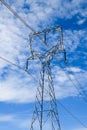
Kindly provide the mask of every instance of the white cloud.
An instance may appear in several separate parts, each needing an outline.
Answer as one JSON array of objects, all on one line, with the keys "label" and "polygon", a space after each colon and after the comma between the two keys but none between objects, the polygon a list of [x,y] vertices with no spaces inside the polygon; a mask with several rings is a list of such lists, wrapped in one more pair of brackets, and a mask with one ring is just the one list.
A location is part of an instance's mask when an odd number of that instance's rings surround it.
[{"label": "white cloud", "polygon": [[11,115],[0,115],[0,122],[6,122],[13,121],[14,117]]},{"label": "white cloud", "polygon": [[[24,129],[29,129],[31,127],[31,123],[32,119],[31,121],[32,118],[29,114],[28,112],[27,115],[22,116],[24,115],[20,115],[20,116],[16,114],[14,115],[10,114],[12,115],[7,114],[9,115],[2,114],[4,115],[1,114],[0,117],[0,122],[9,122],[7,123],[12,124],[18,128],[22,129],[26,128]],[[45,123],[47,124],[44,124],[43,128],[44,130],[47,129],[51,129],[51,127],[50,123],[51,123],[49,120]],[[38,130],[39,126],[39,123],[37,119],[34,124],[34,129],[37,130]],[[28,114],[29,116],[30,117],[27,116]]]},{"label": "white cloud", "polygon": [[[86,10],[82,7],[83,4],[86,4],[87,2],[82,0],[78,0],[78,1],[72,0],[71,2],[67,0],[67,1],[63,1],[61,0],[61,5],[59,5],[59,11],[58,12],[59,17],[61,17],[61,18],[65,18],[66,20],[67,18],[72,18],[74,16],[78,14],[80,14],[80,15],[85,17],[86,15],[84,16],[84,13],[86,13]],[[85,12],[83,13],[83,12]]]},{"label": "white cloud", "polygon": [[[34,99],[35,95],[36,85],[32,83],[34,82],[31,77],[27,76],[23,73],[19,73],[18,75],[18,71],[16,72],[7,72],[7,76],[3,77],[5,76],[2,76],[3,79],[1,80],[0,85],[0,101],[5,102],[21,102],[19,103],[24,102],[32,102]],[[9,68],[8,71],[10,71]]]},{"label": "white cloud", "polygon": [[79,26],[80,25],[84,23],[86,20],[87,19],[81,19],[79,20],[78,21]]},{"label": "white cloud", "polygon": [[[6,114],[8,115],[4,114],[0,114],[0,123],[5,122],[3,123],[8,122],[10,124],[12,124],[17,127],[20,128],[28,128],[26,129],[30,128],[31,120],[31,118],[29,118],[26,116],[20,115],[20,116],[16,114],[11,115],[13,114]],[[29,114],[28,112],[27,114]],[[22,114],[23,114],[23,113],[22,112]],[[23,117],[22,118],[22,116],[23,116]]]},{"label": "white cloud", "polygon": [[66,68],[66,70],[71,71],[75,73],[81,72],[82,70],[78,67],[79,68],[75,67],[69,67],[71,68]]},{"label": "white cloud", "polygon": [[67,52],[71,52],[75,51],[78,47],[78,46],[82,46],[83,42],[81,41],[87,39],[83,37],[86,35],[86,31],[84,30],[72,30],[74,31],[69,30],[65,30],[64,33],[64,44],[67,51]]}]

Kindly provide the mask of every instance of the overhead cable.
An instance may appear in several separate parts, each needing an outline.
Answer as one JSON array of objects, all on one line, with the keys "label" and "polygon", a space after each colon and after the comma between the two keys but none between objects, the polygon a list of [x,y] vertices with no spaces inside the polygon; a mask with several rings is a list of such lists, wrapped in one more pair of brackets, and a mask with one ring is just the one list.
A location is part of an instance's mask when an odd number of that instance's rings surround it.
[{"label": "overhead cable", "polygon": [[[0,0],[4,6],[8,8],[8,10],[10,10],[14,15],[15,16],[27,27],[33,32],[35,32],[35,30],[27,23],[25,21],[22,17],[19,17],[21,16],[17,14],[17,12],[12,9],[9,4],[6,4],[8,3],[3,0]],[[48,47],[47,43],[38,35],[37,36],[39,39],[41,41]]]},{"label": "overhead cable", "polygon": [[1,58],[4,62],[5,61],[10,64],[16,67],[25,72],[29,75],[37,82],[39,81],[30,73],[30,72],[25,70],[20,66],[5,58],[1,56],[0,55],[0,60]]},{"label": "overhead cable", "polygon": [[7,4],[4,0],[0,0],[12,13],[23,23],[24,23],[24,25],[34,32],[34,29],[29,26],[25,21],[25,20],[18,15],[10,6],[10,5]]},{"label": "overhead cable", "polygon": [[[84,97],[83,94],[86,95],[84,91],[82,90],[80,82],[78,82],[76,81],[78,80],[75,80],[77,83],[80,87],[81,88],[77,87],[77,85],[76,84],[69,75],[66,70],[62,67],[63,68],[59,68],[62,69],[65,73],[66,75],[73,85],[74,89],[75,87],[78,92],[80,96],[81,96],[85,103],[87,103],[87,101]],[[73,77],[76,79],[75,76]],[[81,91],[82,91],[82,92],[81,93]]]},{"label": "overhead cable", "polygon": [[[74,74],[74,73],[70,67],[69,64],[67,66],[69,69],[73,74],[73,76],[76,82],[79,86],[78,88],[72,79],[68,74],[69,73],[66,73],[66,71],[63,67],[62,69],[64,70],[66,74],[69,79],[70,80],[72,80],[70,81],[74,84],[73,85],[77,90],[82,97],[82,98],[85,102],[86,104],[87,102],[87,101],[84,97],[83,95],[87,96],[87,95],[83,89],[82,85],[81,84],[78,80]],[[82,91],[82,92],[81,93],[81,91]]]},{"label": "overhead cable", "polygon": [[66,112],[70,114],[73,118],[74,119],[78,122],[80,123],[78,124],[80,124],[85,128],[87,128],[87,126],[79,119],[71,112],[60,102],[58,100],[58,102],[62,107],[63,108],[64,108]]}]

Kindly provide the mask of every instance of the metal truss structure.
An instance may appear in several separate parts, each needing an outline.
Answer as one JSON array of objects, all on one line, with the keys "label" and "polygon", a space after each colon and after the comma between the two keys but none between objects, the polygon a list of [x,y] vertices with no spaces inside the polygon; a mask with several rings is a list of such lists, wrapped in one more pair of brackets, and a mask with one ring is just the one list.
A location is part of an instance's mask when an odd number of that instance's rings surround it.
[{"label": "metal truss structure", "polygon": [[[57,53],[63,52],[64,54],[64,59],[66,62],[66,52],[64,48],[63,47],[63,34],[62,27],[60,26],[56,26],[58,27],[53,27],[49,29],[44,29],[43,31],[39,32],[35,32],[31,34],[30,34],[29,38],[30,52],[31,55],[28,59],[27,57],[26,67],[26,71],[28,71],[29,63],[28,65],[29,60],[35,60],[39,59],[39,60],[41,64],[40,77],[39,82],[39,86],[37,88],[36,99],[35,104],[35,108],[33,114],[31,125],[31,126],[30,130],[47,130],[45,129],[54,130],[61,130],[60,125],[59,117],[58,114],[58,110],[56,100],[54,88],[52,75],[51,68],[51,61],[55,58]],[[41,51],[36,52],[33,47],[33,38],[36,37],[41,37],[41,34],[43,37],[43,43],[47,48],[48,49],[43,52],[39,52]],[[48,45],[47,40],[48,40],[47,37],[48,33],[52,32],[56,32],[55,31],[59,33],[59,36],[56,44],[51,46],[52,45]]]}]

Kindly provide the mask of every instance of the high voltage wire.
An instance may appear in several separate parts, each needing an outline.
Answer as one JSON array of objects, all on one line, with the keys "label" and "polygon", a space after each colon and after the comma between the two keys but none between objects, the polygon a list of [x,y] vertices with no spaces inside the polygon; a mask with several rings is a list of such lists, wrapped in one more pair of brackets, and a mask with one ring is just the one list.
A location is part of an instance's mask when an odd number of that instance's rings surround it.
[{"label": "high voltage wire", "polygon": [[[83,90],[81,85],[79,81],[78,81],[74,75],[73,75],[75,79],[75,80],[80,87],[80,88],[77,87],[75,83],[72,79],[68,74],[64,68],[59,68],[64,71],[69,80],[71,81],[73,85],[79,93],[80,95],[81,97],[82,95],[82,98],[86,104],[87,102],[87,101],[83,96],[83,94],[86,96],[87,96]],[[82,94],[80,91],[80,90],[84,93]]]},{"label": "high voltage wire", "polygon": [[84,127],[87,128],[87,127],[84,123],[83,125],[83,122],[79,119],[66,108],[62,103],[58,101],[58,102],[66,111],[68,113],[76,120]]},{"label": "high voltage wire", "polygon": [[[87,100],[83,97],[83,94],[84,94],[85,96],[87,96],[86,93],[83,91],[82,85],[80,83],[77,78],[75,77],[74,72],[72,70],[69,65],[66,66],[71,70],[72,73],[73,73],[73,76],[75,80],[79,86],[79,89],[74,82],[72,79],[66,72],[64,68],[62,68],[65,72],[67,76],[70,80],[75,88],[76,88],[79,93],[82,96],[82,98],[86,104],[87,103]],[[83,92],[81,93],[80,90]],[[82,93],[84,93],[82,94]]]},{"label": "high voltage wire", "polygon": [[14,66],[25,72],[29,75],[37,82],[39,81],[30,73],[30,72],[25,70],[20,66],[5,58],[1,56],[0,55],[0,59],[2,59],[4,61],[8,62],[8,63],[13,65]]},{"label": "high voltage wire", "polygon": [[[14,15],[15,16],[28,28],[33,32],[35,32],[35,31],[30,25],[26,23],[24,19],[21,17],[20,18],[20,14],[19,16],[16,11],[11,8],[9,4],[6,4],[8,3],[3,0],[0,0],[4,6],[8,8],[8,10],[10,10]],[[41,38],[39,35],[37,35],[40,41],[41,41],[48,47],[47,43],[42,39]]]},{"label": "high voltage wire", "polygon": [[23,18],[22,18],[10,7],[4,0],[0,0],[12,13],[23,23],[24,23],[24,25],[34,32],[34,29],[29,26],[25,21]]},{"label": "high voltage wire", "polygon": [[[69,71],[70,69],[73,74],[74,80],[76,81],[73,81],[69,74],[68,74],[66,69],[62,67],[60,63],[59,63],[61,67],[60,68],[66,75],[68,78],[72,83],[74,88],[79,92],[80,96],[82,96],[82,98],[86,104],[87,102],[87,101],[83,96],[83,95],[87,96],[87,95],[84,90],[81,84],[78,80],[74,74],[74,73],[70,67],[69,64],[66,64],[66,65],[69,69]],[[78,88],[76,84],[80,85],[79,86],[79,88]],[[82,92],[80,92],[81,89]],[[55,65],[54,64],[54,66],[55,66]]]},{"label": "high voltage wire", "polygon": [[79,85],[82,89],[82,86],[79,81],[76,77],[74,73],[69,64],[66,64],[66,65],[73,74],[74,77],[76,81]]},{"label": "high voltage wire", "polygon": [[[1,56],[0,55],[0,59],[2,59],[4,61],[8,62],[8,63],[13,65],[14,66],[18,67],[19,69],[25,72],[29,75],[38,83],[38,81],[31,73],[27,72],[21,67],[7,59]],[[82,121],[80,120],[72,113],[60,102],[58,100],[58,102],[70,115],[76,120],[84,127],[87,128],[83,123],[84,122],[80,122]]]}]

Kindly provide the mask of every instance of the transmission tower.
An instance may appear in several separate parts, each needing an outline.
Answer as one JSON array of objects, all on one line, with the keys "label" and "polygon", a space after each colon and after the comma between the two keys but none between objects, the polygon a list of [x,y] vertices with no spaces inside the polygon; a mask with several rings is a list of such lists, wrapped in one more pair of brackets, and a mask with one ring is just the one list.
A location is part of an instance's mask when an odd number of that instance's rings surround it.
[{"label": "transmission tower", "polygon": [[[64,54],[64,59],[66,62],[66,52],[64,48],[63,47],[63,36],[62,27],[60,26],[56,26],[58,27],[53,27],[49,29],[45,29],[40,32],[35,32],[29,35],[30,54],[30,57],[27,58],[26,67],[26,71],[28,71],[29,67],[29,60],[37,60],[39,59],[41,67],[40,74],[39,84],[37,88],[35,104],[35,108],[33,113],[31,125],[30,130],[47,130],[45,129],[54,130],[61,130],[60,125],[60,123],[58,113],[56,100],[54,88],[52,75],[51,68],[51,62],[58,53],[63,52]],[[43,43],[41,47],[43,48],[44,45],[44,49],[37,51],[35,50],[35,46],[33,46],[34,38],[39,36],[41,38],[43,38]],[[53,36],[54,32],[58,33],[57,41],[58,42],[53,45],[50,44],[52,43],[48,44],[48,39],[47,34],[48,36],[51,31]],[[36,49],[37,48],[39,45],[36,45]]]}]

